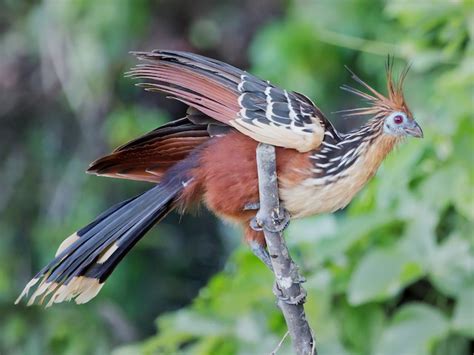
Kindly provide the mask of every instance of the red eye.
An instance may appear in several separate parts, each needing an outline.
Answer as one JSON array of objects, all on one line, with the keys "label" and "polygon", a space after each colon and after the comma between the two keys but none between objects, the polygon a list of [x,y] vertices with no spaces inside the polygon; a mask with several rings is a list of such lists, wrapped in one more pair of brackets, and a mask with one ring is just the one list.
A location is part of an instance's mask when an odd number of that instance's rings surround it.
[{"label": "red eye", "polygon": [[400,124],[402,123],[404,119],[402,115],[396,115],[393,119],[394,123],[396,124]]}]

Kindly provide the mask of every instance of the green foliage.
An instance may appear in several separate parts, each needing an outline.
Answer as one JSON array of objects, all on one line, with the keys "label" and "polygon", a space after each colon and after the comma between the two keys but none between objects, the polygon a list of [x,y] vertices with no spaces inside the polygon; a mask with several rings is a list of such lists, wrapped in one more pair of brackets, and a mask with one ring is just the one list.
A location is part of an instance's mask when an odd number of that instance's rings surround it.
[{"label": "green foliage", "polygon": [[[472,18],[467,15],[470,4],[441,4],[408,5],[404,0],[377,4],[382,12],[371,10],[373,2],[296,2],[291,4],[285,18],[270,24],[255,38],[250,52],[255,72],[283,85],[309,94],[325,109],[331,104],[347,107],[347,98],[335,88],[349,79],[340,69],[347,63],[358,72],[367,71],[380,86],[384,81],[383,62],[388,50],[413,64],[406,87],[406,95],[416,118],[424,128],[425,139],[406,141],[389,157],[376,177],[347,210],[339,214],[293,222],[287,233],[288,240],[307,279],[308,301],[306,308],[310,322],[316,332],[321,354],[468,354],[468,340],[473,337],[474,318],[473,287],[474,246],[472,232],[474,217],[473,131],[472,109],[474,69]],[[241,248],[228,263],[226,269],[212,280],[190,307],[158,318],[159,334],[134,348],[149,353],[186,353],[201,354],[270,353],[285,332],[284,321],[274,305],[269,274]],[[291,348],[287,340],[280,353],[288,353]],[[347,47],[363,51],[359,53],[348,51]]]},{"label": "green foliage", "polygon": [[437,342],[445,337],[448,333],[449,327],[448,323],[441,312],[428,305],[422,304],[409,304],[402,307],[392,318],[389,325],[387,326],[379,343],[376,348],[375,353],[391,355],[400,354],[428,354],[433,352]]},{"label": "green foliage", "polygon": [[[111,149],[164,123],[169,115],[160,110],[165,104],[173,117],[185,110],[154,95],[146,96],[121,77],[132,59],[124,54],[129,50],[167,47],[196,48],[218,58],[241,65],[249,56],[252,72],[283,87],[305,93],[327,113],[362,104],[337,88],[350,81],[345,64],[382,92],[385,84],[384,63],[387,53],[396,55],[398,69],[404,61],[413,64],[406,83],[406,97],[426,136],[423,140],[408,139],[387,158],[377,175],[345,211],[292,222],[286,234],[293,254],[307,280],[307,316],[316,334],[321,355],[424,355],[469,354],[474,332],[474,111],[474,29],[472,1],[442,1],[370,0],[266,2],[266,11],[253,16],[254,7],[231,2],[161,2],[122,0],[45,1],[39,4],[7,0],[0,23],[5,31],[0,36],[0,90],[8,94],[0,106],[2,149],[0,153],[0,276],[0,353],[10,354],[166,354],[270,354],[287,330],[271,292],[273,276],[243,245],[231,255],[223,270],[201,287],[226,255],[225,237],[236,232],[203,215],[199,220],[186,216],[180,226],[162,223],[134,248],[107,283],[98,299],[84,306],[58,305],[47,311],[40,308],[12,307],[12,302],[31,273],[48,261],[65,234],[88,222],[109,205],[144,190],[145,186],[80,175],[90,161]],[[342,130],[361,123],[329,116]],[[287,338],[278,353],[291,354],[291,344]],[[252,39],[247,52],[243,35]],[[258,30],[253,23],[266,22]]]},{"label": "green foliage", "polygon": [[2,2],[0,21],[0,121],[2,125],[0,132],[0,255],[0,354],[107,354],[116,346],[153,334],[155,316],[166,310],[177,309],[190,301],[211,274],[215,273],[226,254],[226,248],[218,237],[216,223],[204,214],[201,218],[201,226],[196,226],[196,219],[188,218],[178,229],[176,217],[161,224],[125,259],[104,288],[98,301],[82,306],[67,304],[47,309],[12,305],[24,285],[54,254],[61,241],[75,230],[87,224],[109,206],[144,191],[150,185],[86,176],[84,171],[92,160],[166,122],[172,105],[156,105],[157,95],[144,96],[123,73],[130,67],[133,59],[128,50],[147,49],[162,45],[161,30],[149,31],[153,21],[164,22],[165,14],[161,15],[162,8],[147,0],[63,1],[21,2],[7,0]]}]

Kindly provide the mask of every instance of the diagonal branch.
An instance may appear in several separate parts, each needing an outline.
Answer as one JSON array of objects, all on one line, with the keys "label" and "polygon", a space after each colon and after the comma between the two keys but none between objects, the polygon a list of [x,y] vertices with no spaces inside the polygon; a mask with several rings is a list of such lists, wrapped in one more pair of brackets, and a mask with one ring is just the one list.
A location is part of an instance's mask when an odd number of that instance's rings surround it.
[{"label": "diagonal branch", "polygon": [[304,307],[306,292],[301,286],[303,279],[299,274],[297,265],[292,260],[282,234],[282,228],[281,224],[283,212],[279,205],[278,183],[276,169],[275,147],[267,144],[259,144],[257,151],[257,165],[258,171],[260,208],[257,214],[256,221],[263,229],[276,281],[274,291],[278,299],[277,303],[284,316],[296,354],[301,355],[316,354],[315,342],[312,331],[306,319]]}]

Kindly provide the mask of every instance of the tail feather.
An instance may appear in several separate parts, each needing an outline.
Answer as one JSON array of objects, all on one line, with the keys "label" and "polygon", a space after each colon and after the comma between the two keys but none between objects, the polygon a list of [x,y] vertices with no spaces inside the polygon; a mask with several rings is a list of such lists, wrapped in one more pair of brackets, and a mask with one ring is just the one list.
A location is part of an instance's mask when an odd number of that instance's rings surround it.
[{"label": "tail feather", "polygon": [[27,297],[30,288],[36,286],[35,292],[29,297],[28,306],[34,303],[39,296],[37,303],[41,304],[50,296],[47,307],[53,304],[74,299],[77,304],[85,303],[97,295],[107,278],[126,254],[151,227],[167,215],[175,206],[175,202],[183,188],[191,179],[182,174],[177,174],[170,179],[166,179],[160,184],[140,195],[115,205],[100,215],[91,223],[67,238],[60,246],[55,258],[40,271],[27,285],[16,301],[17,304],[23,297]]}]

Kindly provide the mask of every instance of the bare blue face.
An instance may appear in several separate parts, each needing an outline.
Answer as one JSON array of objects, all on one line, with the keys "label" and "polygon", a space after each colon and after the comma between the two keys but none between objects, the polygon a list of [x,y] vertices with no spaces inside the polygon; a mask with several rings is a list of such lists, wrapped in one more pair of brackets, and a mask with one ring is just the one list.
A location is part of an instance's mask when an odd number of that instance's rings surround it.
[{"label": "bare blue face", "polygon": [[406,112],[398,111],[394,111],[385,118],[384,127],[384,133],[395,136],[403,137],[404,136],[411,136],[419,138],[423,138],[423,132],[421,128],[416,121],[412,118],[407,116]]}]

